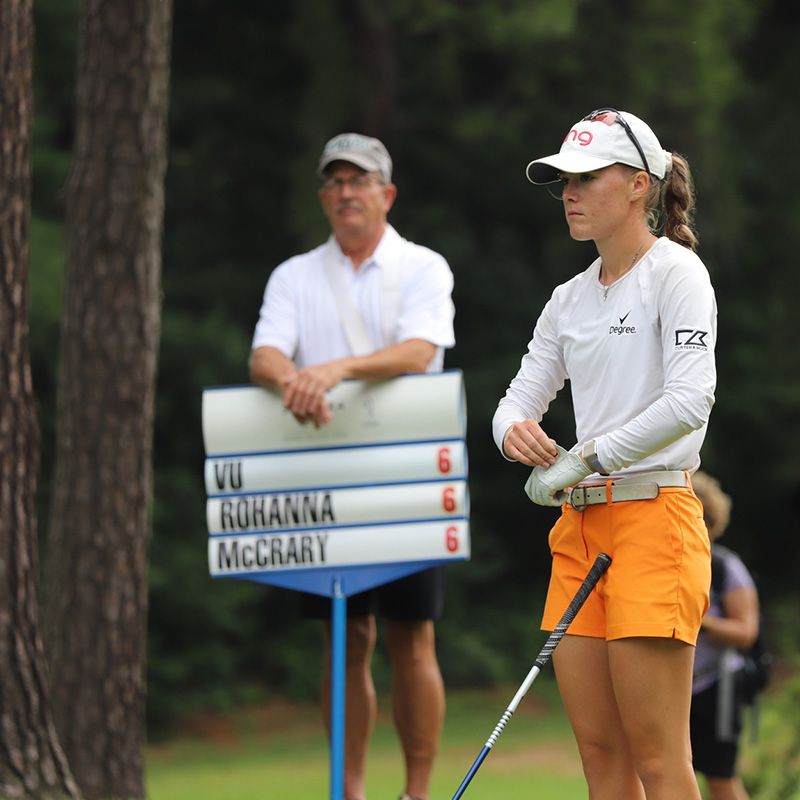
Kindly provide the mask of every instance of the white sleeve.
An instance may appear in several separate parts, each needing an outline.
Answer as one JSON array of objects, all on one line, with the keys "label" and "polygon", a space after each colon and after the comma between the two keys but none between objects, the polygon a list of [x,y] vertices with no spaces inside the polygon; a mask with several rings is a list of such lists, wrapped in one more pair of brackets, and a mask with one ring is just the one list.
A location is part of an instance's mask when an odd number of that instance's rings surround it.
[{"label": "white sleeve", "polygon": [[251,346],[251,352],[262,346],[270,346],[276,348],[289,358],[294,358],[298,343],[298,329],[297,304],[293,296],[290,284],[287,279],[288,271],[284,265],[289,262],[285,262],[272,272],[265,288],[263,299]]},{"label": "white sleeve", "polygon": [[537,322],[527,353],[523,356],[520,368],[498,405],[492,421],[494,442],[503,454],[503,438],[511,424],[530,418],[539,422],[557,393],[564,385],[567,375],[562,349],[557,337],[555,322],[557,318],[557,303],[551,298]]},{"label": "white sleeve", "polygon": [[401,311],[397,323],[397,341],[402,342],[414,338],[424,339],[440,347],[451,348],[455,343],[453,323],[454,308],[451,296],[454,283],[452,271],[444,257],[426,248],[418,247],[418,252],[422,254],[422,258],[414,264],[414,269],[405,276]]},{"label": "white sleeve", "polygon": [[598,438],[595,443],[598,459],[608,472],[624,469],[659,451],[680,439],[705,428],[713,405],[716,380],[714,353],[716,338],[716,303],[713,289],[706,268],[696,259],[673,265],[664,275],[661,285],[656,288],[656,309],[661,327],[664,386],[661,396],[626,424]]}]

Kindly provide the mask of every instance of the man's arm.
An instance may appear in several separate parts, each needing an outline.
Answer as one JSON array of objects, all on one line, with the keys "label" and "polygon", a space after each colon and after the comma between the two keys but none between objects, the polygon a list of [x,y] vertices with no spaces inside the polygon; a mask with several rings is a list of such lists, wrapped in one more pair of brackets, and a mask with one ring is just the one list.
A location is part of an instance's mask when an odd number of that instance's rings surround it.
[{"label": "man's arm", "polygon": [[374,380],[386,379],[406,374],[421,373],[425,372],[436,353],[436,345],[424,339],[414,338],[378,350],[368,355],[357,357],[349,357],[330,363],[343,372],[340,379]]},{"label": "man's arm", "polygon": [[293,361],[276,348],[269,346],[261,346],[254,350],[250,365],[250,378],[253,383],[268,388],[276,388],[281,389],[286,380],[297,372],[297,368]]},{"label": "man's arm", "polygon": [[312,406],[307,403],[299,403],[294,401],[291,388],[299,373],[295,363],[276,348],[269,346],[261,346],[254,350],[250,365],[250,378],[254,384],[280,391],[285,408],[290,409],[299,423],[304,424],[313,421],[317,428],[331,421],[331,416],[328,404],[323,395],[321,400]]}]

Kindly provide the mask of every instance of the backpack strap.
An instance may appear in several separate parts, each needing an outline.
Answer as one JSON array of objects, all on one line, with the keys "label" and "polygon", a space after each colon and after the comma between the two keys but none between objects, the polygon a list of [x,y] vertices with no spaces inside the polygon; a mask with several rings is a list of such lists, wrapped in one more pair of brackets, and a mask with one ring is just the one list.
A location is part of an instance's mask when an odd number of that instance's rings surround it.
[{"label": "backpack strap", "polygon": [[355,301],[348,285],[344,266],[338,256],[338,249],[332,236],[325,246],[323,257],[325,274],[335,302],[340,320],[344,330],[352,355],[359,356],[370,354],[376,349],[367,330],[363,316]]},{"label": "backpack strap", "polygon": [[[375,351],[376,347],[369,334],[362,314],[355,301],[348,285],[345,267],[338,257],[339,251],[332,235],[326,244],[323,257],[324,261],[324,269],[351,352],[356,356],[366,355]],[[401,258],[384,260],[380,265],[381,275],[381,323],[382,347],[387,347],[397,342],[397,324],[400,314],[402,302],[401,278],[405,262],[406,252]]]},{"label": "backpack strap", "polygon": [[405,253],[402,258],[385,260],[380,264],[381,274],[381,328],[384,348],[397,342],[397,323],[400,315],[401,305],[401,276],[405,259]]},{"label": "backpack strap", "polygon": [[724,592],[727,564],[727,557],[732,551],[721,545],[714,544],[712,547],[711,558],[711,585],[720,601]]}]

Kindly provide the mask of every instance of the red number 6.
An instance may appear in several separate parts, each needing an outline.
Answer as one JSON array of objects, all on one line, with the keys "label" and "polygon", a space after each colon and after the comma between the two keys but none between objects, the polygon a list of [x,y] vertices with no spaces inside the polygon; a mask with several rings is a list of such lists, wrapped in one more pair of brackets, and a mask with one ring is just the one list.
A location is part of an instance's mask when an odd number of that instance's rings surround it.
[{"label": "red number 6", "polygon": [[458,534],[458,530],[456,526],[449,526],[446,530],[446,547],[449,552],[454,552],[458,550],[459,544],[457,534]]}]

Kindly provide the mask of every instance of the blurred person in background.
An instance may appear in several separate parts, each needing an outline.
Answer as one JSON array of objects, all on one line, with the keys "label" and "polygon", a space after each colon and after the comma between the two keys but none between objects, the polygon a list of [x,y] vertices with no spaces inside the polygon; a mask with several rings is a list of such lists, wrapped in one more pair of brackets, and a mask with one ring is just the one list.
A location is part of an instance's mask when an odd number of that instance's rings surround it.
[{"label": "blurred person in background", "polygon": [[[319,199],[332,231],[327,243],[278,265],[268,280],[252,344],[249,375],[254,383],[277,390],[298,422],[322,427],[331,421],[332,415],[326,393],[345,379],[378,380],[407,374],[442,371],[444,350],[454,345],[451,269],[440,254],[402,238],[386,219],[398,192],[392,181],[392,160],[384,145],[377,139],[353,132],[334,136],[324,148],[317,171],[321,180]],[[376,639],[376,613],[381,614],[392,670],[392,701],[394,717],[405,759],[406,783],[401,800],[429,800],[429,783],[444,721],[445,693],[435,649],[434,622],[443,613],[445,567],[437,565],[347,599],[344,772],[344,800],[366,800],[365,775],[368,745],[378,709],[370,665]],[[325,660],[321,697],[323,712],[330,733],[331,601],[325,597],[303,593],[303,616],[323,621]]]},{"label": "blurred person in background", "polygon": [[726,529],[730,518],[731,498],[722,490],[718,481],[704,472],[699,471],[692,476],[693,487],[703,506],[704,517],[712,544],[712,582],[709,608],[703,619],[695,654],[691,716],[691,738],[695,770],[704,775],[712,800],[749,800],[749,796],[736,770],[742,727],[743,700],[741,690],[741,673],[744,668],[744,658],[741,651],[752,647],[759,633],[759,598],[753,579],[739,555],[715,542]]}]

